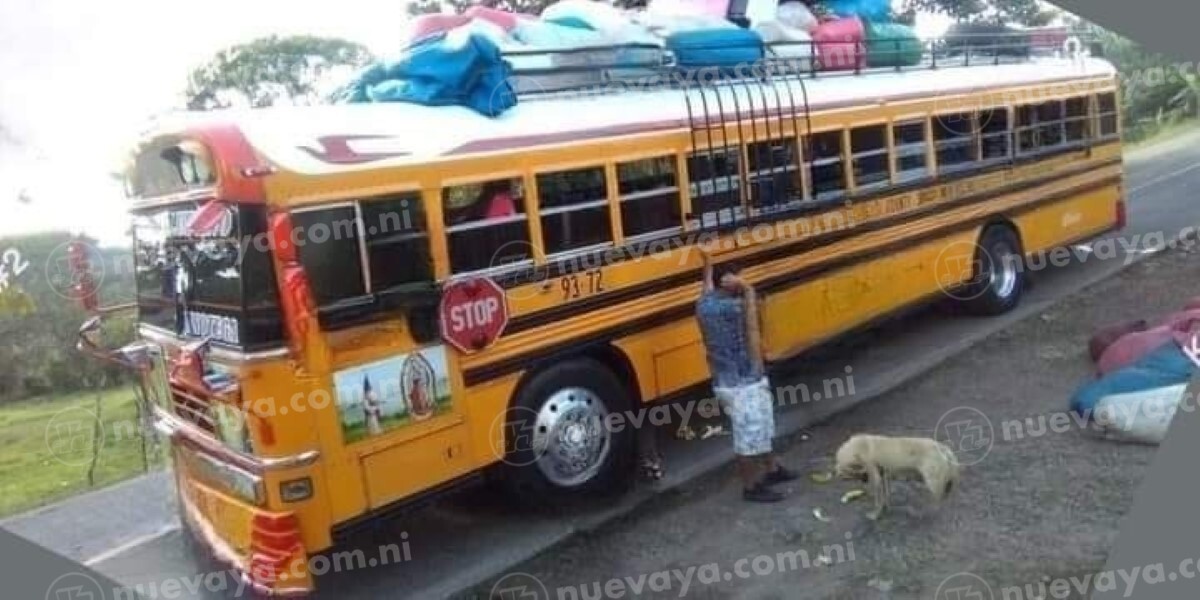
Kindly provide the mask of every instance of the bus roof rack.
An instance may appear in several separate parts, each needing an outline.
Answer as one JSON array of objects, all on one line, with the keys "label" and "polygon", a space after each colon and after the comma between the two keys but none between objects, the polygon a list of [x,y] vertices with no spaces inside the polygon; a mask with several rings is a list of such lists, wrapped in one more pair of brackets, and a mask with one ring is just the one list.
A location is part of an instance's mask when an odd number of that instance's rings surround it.
[{"label": "bus roof rack", "polygon": [[[502,54],[512,65],[514,88],[519,97],[533,97],[571,92],[594,94],[618,92],[644,85],[680,87],[709,84],[715,79],[728,82],[741,78],[762,80],[778,77],[809,78],[862,75],[887,72],[906,72],[945,68],[976,67],[1026,63],[1040,58],[1085,56],[1096,53],[1097,44],[1083,41],[1093,37],[1086,33],[1057,28],[1053,30],[1030,30],[1013,33],[968,33],[921,40],[898,38],[876,38],[869,41],[870,51],[888,54],[887,45],[894,45],[893,55],[915,54],[915,45],[920,45],[920,60],[889,66],[868,66],[868,43],[809,41],[765,43],[765,59],[734,69],[727,66],[680,66],[671,51],[656,44],[638,43],[580,47],[567,49],[506,51]],[[833,56],[849,68],[827,69],[820,63],[824,56]],[[696,77],[707,72],[720,72],[721,78]]]}]

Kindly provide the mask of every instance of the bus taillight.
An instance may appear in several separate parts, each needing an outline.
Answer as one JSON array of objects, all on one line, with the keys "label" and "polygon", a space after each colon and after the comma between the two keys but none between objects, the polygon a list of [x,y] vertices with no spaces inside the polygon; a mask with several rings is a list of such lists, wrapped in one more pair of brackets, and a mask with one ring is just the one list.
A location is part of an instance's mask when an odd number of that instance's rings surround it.
[{"label": "bus taillight", "polygon": [[273,588],[275,584],[281,581],[293,580],[298,577],[307,578],[307,571],[302,569],[306,555],[295,514],[289,513],[277,515],[261,513],[253,517],[251,525],[251,549],[249,574],[253,582],[267,589]]}]

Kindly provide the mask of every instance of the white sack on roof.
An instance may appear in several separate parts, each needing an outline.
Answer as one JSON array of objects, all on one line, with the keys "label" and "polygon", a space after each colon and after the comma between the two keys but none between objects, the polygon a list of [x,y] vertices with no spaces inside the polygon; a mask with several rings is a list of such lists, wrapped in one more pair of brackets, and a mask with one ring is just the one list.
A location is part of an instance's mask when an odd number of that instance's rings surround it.
[{"label": "white sack on roof", "polygon": [[777,20],[781,23],[788,27],[805,31],[810,33],[818,26],[818,21],[806,5],[801,2],[792,1],[780,4],[776,10]]}]

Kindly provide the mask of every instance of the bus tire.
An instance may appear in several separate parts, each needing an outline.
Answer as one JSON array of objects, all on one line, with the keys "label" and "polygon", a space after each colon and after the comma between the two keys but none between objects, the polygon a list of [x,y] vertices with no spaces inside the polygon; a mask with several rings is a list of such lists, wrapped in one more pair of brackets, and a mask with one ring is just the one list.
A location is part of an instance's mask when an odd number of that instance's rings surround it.
[{"label": "bus tire", "polygon": [[998,315],[1009,311],[1017,306],[1026,285],[1022,246],[1019,238],[1012,228],[1002,225],[993,225],[984,230],[977,245],[973,262],[975,270],[966,291],[964,305],[968,312],[982,316]]},{"label": "bus tire", "polygon": [[613,372],[595,360],[582,358],[569,360],[538,372],[521,388],[506,416],[504,465],[502,471],[502,484],[513,498],[524,505],[544,505],[548,502],[583,499],[617,494],[626,490],[630,482],[635,449],[634,432],[627,427],[612,427],[606,415],[626,412],[631,406],[630,395]]}]

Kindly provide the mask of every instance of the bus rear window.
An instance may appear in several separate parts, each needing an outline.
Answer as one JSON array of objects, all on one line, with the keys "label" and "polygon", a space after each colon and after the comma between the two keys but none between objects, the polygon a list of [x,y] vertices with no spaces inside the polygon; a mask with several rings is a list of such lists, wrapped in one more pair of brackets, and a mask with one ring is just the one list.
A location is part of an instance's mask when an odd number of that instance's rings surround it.
[{"label": "bus rear window", "polygon": [[262,208],[223,203],[215,209],[222,212],[216,226],[200,231],[191,229],[198,206],[192,202],[142,211],[134,215],[134,251],[139,321],[188,337],[207,337],[220,344],[246,349],[275,346],[282,341],[282,335],[273,268],[268,250],[257,247],[252,241],[265,231],[265,214]]}]

